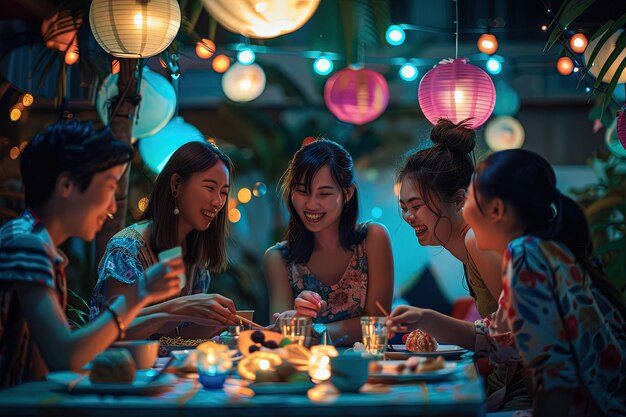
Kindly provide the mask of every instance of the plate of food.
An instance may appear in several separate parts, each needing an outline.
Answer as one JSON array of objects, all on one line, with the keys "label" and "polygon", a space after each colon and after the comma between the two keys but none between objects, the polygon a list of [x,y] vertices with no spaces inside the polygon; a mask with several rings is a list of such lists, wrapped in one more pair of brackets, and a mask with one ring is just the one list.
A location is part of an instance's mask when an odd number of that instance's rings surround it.
[{"label": "plate of food", "polygon": [[90,378],[89,374],[80,374],[69,371],[50,372],[45,378],[68,392],[78,394],[95,394],[118,395],[151,395],[160,393],[168,390],[177,379],[174,375],[168,374],[162,374],[156,381],[150,382],[155,372],[150,370],[138,370],[135,374],[131,382],[93,382]]},{"label": "plate of food", "polygon": [[469,350],[456,345],[444,344],[439,344],[435,338],[429,334],[420,330],[416,330],[403,337],[404,345],[392,345],[387,351],[385,355],[387,359],[405,359],[409,356],[416,356],[433,357],[442,356],[446,359],[456,359]]},{"label": "plate of food", "polygon": [[456,371],[458,365],[454,362],[447,362],[440,356],[433,358],[410,357],[408,360],[397,360],[377,361],[370,366],[368,382],[400,382],[423,381],[431,381],[447,379]]}]

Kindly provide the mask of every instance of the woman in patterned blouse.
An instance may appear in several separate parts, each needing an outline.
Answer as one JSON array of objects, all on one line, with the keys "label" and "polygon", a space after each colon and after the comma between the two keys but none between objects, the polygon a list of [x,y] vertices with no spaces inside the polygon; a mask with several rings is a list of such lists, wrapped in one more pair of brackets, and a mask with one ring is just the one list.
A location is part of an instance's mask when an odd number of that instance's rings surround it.
[{"label": "woman in patterned blouse", "polygon": [[420,328],[446,341],[464,346],[489,356],[492,361],[513,364],[521,361],[530,372],[533,395],[533,415],[538,416],[568,415],[601,416],[626,415],[626,308],[622,296],[590,261],[591,247],[589,228],[584,213],[574,201],[558,192],[553,168],[537,154],[523,150],[510,150],[493,154],[478,166],[469,189],[464,215],[476,234],[479,248],[503,251],[503,289],[497,312],[489,319],[478,321],[474,325],[453,320],[428,310],[413,308],[399,308],[393,312],[390,319],[392,327]]},{"label": "woman in patterned blouse", "polygon": [[281,311],[284,315],[296,314],[313,317],[313,329],[319,333],[327,331],[333,341],[341,345],[350,345],[361,339],[359,316],[380,314],[375,302],[380,302],[386,309],[390,309],[393,292],[393,263],[388,232],[383,225],[371,222],[357,223],[358,211],[358,198],[352,159],[345,149],[333,141],[322,139],[304,146],[294,155],[283,178],[282,189],[291,216],[285,235],[285,240],[268,249],[265,255],[264,267],[270,300],[270,309],[275,319]]}]

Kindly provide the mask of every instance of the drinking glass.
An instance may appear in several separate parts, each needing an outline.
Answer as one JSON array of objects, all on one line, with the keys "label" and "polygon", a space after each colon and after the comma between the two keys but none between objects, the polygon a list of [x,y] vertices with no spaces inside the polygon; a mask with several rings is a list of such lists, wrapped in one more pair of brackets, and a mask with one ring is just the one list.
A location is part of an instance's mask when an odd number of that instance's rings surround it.
[{"label": "drinking glass", "polygon": [[367,352],[374,357],[382,359],[386,350],[388,338],[386,324],[386,317],[381,317],[369,316],[367,317],[361,317],[360,320],[362,333],[363,343]]},{"label": "drinking glass", "polygon": [[303,346],[310,339],[311,325],[311,317],[300,317],[296,316],[294,317],[284,317],[280,319],[280,325],[282,336],[289,338],[292,342]]}]

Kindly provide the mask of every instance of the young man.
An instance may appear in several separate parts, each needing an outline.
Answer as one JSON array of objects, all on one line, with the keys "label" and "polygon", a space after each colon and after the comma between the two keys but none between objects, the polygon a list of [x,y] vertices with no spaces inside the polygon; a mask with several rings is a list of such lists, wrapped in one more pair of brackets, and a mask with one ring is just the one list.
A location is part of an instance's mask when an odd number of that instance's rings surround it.
[{"label": "young man", "polygon": [[71,331],[66,319],[67,291],[64,270],[68,259],[57,247],[70,237],[92,240],[107,218],[113,216],[116,210],[115,195],[117,184],[133,154],[132,148],[114,137],[107,128],[96,132],[90,124],[73,121],[55,123],[33,139],[23,152],[21,159],[21,171],[25,192],[26,211],[0,228],[0,388],[12,386],[29,380],[42,379],[47,371],[65,369],[78,370],[118,338],[124,338],[125,323],[130,323],[145,305],[176,295],[179,290],[179,274],[185,273],[181,258],[154,265],[140,286],[135,287],[106,306],[106,312],[79,330]]}]

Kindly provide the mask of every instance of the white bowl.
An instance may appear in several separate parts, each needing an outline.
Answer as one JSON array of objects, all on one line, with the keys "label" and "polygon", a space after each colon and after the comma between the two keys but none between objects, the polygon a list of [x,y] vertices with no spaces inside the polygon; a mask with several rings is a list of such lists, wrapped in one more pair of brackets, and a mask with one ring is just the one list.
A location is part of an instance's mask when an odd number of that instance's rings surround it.
[{"label": "white bowl", "polygon": [[127,349],[135,361],[137,369],[148,369],[152,368],[156,360],[159,347],[159,341],[155,340],[127,340],[125,341],[118,341],[113,343],[110,347],[117,348],[122,348]]}]

